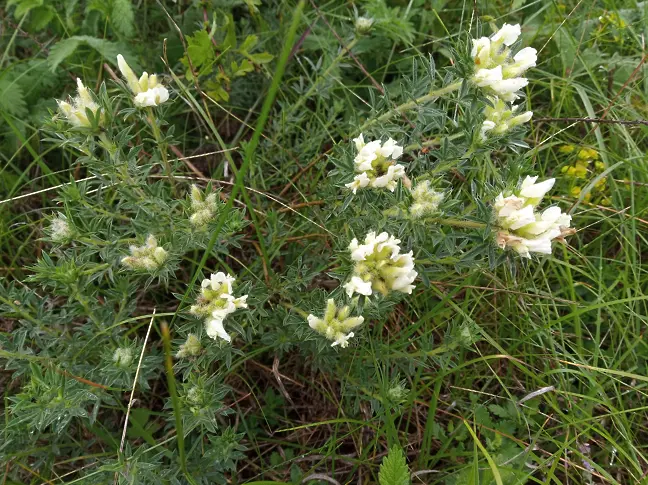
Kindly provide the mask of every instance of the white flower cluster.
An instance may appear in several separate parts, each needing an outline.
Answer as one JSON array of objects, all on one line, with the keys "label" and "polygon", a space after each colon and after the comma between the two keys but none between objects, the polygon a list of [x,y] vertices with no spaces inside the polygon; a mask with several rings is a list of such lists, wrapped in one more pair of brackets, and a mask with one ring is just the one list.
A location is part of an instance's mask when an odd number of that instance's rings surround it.
[{"label": "white flower cluster", "polygon": [[360,244],[356,238],[352,240],[349,246],[351,257],[355,262],[353,274],[349,282],[344,285],[348,296],[357,293],[367,296],[371,296],[376,291],[386,296],[391,290],[411,294],[414,287],[413,282],[418,274],[414,269],[413,251],[401,255],[399,245],[401,241],[384,232],[378,235],[372,231],[365,236],[364,244]]},{"label": "white flower cluster", "polygon": [[50,234],[50,238],[55,242],[61,244],[67,243],[72,239],[73,235],[73,231],[68,222],[66,218],[62,214],[58,214],[55,218],[51,220],[51,224],[49,230]]},{"label": "white flower cluster", "polygon": [[536,183],[537,177],[526,176],[517,193],[506,196],[502,193],[496,198],[494,209],[499,229],[497,236],[497,243],[500,248],[510,247],[524,257],[529,258],[531,252],[546,254],[551,254],[553,240],[562,238],[566,235],[573,233],[569,228],[572,216],[565,214],[557,207],[551,207],[538,214],[535,210],[545,194],[554,186],[555,179],[548,179],[542,182]]},{"label": "white flower cluster", "polygon": [[226,317],[240,308],[247,308],[247,295],[236,298],[232,295],[235,278],[222,272],[214,274],[208,279],[203,280],[201,286],[201,293],[198,297],[195,305],[191,306],[190,311],[193,315],[200,317],[205,318],[206,331],[209,337],[215,339],[219,337],[231,343],[231,338],[224,328],[223,322]]},{"label": "white flower cluster", "polygon": [[139,247],[134,245],[129,246],[131,256],[124,257],[121,261],[124,265],[132,269],[138,269],[142,270],[153,271],[161,267],[165,262],[168,256],[167,251],[162,247],[158,245],[157,239],[152,235],[148,235],[145,245]]},{"label": "white flower cluster", "polygon": [[518,92],[528,84],[528,79],[522,77],[526,70],[536,65],[537,51],[533,48],[527,47],[519,51],[511,58],[511,51],[509,47],[515,43],[521,33],[520,25],[514,25],[504,24],[499,31],[491,36],[473,40],[472,56],[475,64],[475,70],[472,80],[478,86],[506,101],[510,102],[516,100],[519,96]]},{"label": "white flower cluster", "polygon": [[353,317],[349,317],[350,311],[348,305],[338,309],[333,299],[328,299],[326,309],[323,318],[319,318],[311,314],[307,318],[310,327],[314,330],[333,342],[331,346],[339,345],[345,349],[348,345],[348,340],[355,335],[351,330],[364,322],[363,316]]},{"label": "white flower cluster", "polygon": [[[100,109],[99,105],[95,101],[87,88],[83,84],[81,79],[77,78],[77,97],[70,99],[71,103],[64,101],[57,101],[58,107],[60,111],[71,125],[75,127],[80,127],[87,128],[93,126],[88,116],[87,109],[96,117]],[[99,119],[99,126],[103,123],[105,116],[100,112]]]},{"label": "white flower cluster", "polygon": [[503,134],[515,127],[528,122],[532,118],[533,112],[529,111],[519,114],[515,114],[519,108],[519,105],[509,107],[504,101],[498,98],[491,98],[492,106],[487,106],[484,111],[486,119],[483,123],[481,130],[481,137],[484,141],[487,137],[487,133],[499,135]]},{"label": "white flower cluster", "polygon": [[413,199],[413,203],[410,207],[410,213],[413,218],[419,218],[434,214],[439,211],[439,206],[444,197],[444,194],[433,189],[430,185],[430,181],[424,180],[419,183],[412,189],[411,194]]},{"label": "white flower cluster", "polygon": [[393,192],[396,188],[397,180],[402,179],[405,175],[404,167],[394,162],[403,154],[403,147],[397,145],[395,141],[390,138],[383,144],[379,139],[366,144],[362,133],[354,140],[358,153],[354,160],[356,176],[352,182],[345,185],[350,188],[354,194],[360,188],[370,187],[375,188],[386,188]]},{"label": "white flower cluster", "polygon": [[148,107],[157,106],[165,102],[169,99],[169,92],[163,85],[159,83],[155,74],[149,76],[146,70],[139,79],[127,63],[121,54],[117,56],[118,68],[126,80],[129,87],[135,96],[134,100],[134,104],[139,107]]},{"label": "white flower cluster", "polygon": [[190,217],[190,222],[198,228],[203,227],[210,221],[211,221],[216,213],[218,205],[216,197],[216,193],[211,193],[205,198],[200,190],[196,185],[192,185],[191,190],[191,209],[192,213]]}]

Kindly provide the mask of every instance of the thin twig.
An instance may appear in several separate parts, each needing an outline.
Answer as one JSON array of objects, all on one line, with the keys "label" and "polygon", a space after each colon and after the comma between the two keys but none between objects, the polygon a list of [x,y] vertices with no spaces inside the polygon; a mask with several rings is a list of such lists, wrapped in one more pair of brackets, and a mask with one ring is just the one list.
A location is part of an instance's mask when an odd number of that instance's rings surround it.
[{"label": "thin twig", "polygon": [[[119,451],[119,455],[123,452],[130,413],[132,405],[137,382],[145,351],[150,332],[156,313],[156,308],[154,308],[152,314],[151,319],[148,326],[147,331],[140,355],[134,379],[126,414],[121,440]],[[115,478],[114,483],[116,484],[118,480],[118,472],[115,472]]]},{"label": "thin twig", "polygon": [[562,118],[535,118],[534,121],[537,122],[543,121],[550,122],[563,122],[576,123],[580,122],[589,123],[603,123],[610,124],[633,125],[643,125],[648,126],[648,120],[610,120],[602,118],[589,118],[567,117]]}]

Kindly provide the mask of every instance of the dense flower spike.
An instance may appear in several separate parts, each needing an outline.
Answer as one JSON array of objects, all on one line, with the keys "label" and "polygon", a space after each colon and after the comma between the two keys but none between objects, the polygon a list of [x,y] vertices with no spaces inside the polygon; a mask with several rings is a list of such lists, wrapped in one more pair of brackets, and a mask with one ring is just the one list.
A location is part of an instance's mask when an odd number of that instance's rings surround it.
[{"label": "dense flower spike", "polygon": [[195,356],[199,354],[202,348],[200,340],[196,335],[192,334],[188,334],[187,338],[185,343],[181,344],[179,349],[175,356],[178,358],[182,358],[191,356]]},{"label": "dense flower spike", "polygon": [[190,309],[190,313],[196,316],[205,318],[206,331],[209,337],[213,339],[220,338],[230,342],[231,338],[224,328],[223,321],[228,315],[240,308],[247,308],[247,295],[236,298],[232,295],[235,278],[222,272],[218,272],[202,282],[201,287],[201,293],[196,302]]},{"label": "dense flower spike", "polygon": [[129,367],[133,361],[134,357],[132,349],[127,347],[121,347],[116,349],[113,355],[113,362],[119,367]]},{"label": "dense flower spike", "polygon": [[331,346],[339,345],[345,349],[348,345],[348,340],[355,335],[351,330],[362,324],[364,320],[363,316],[353,317],[349,317],[350,311],[348,305],[338,309],[333,299],[328,299],[327,306],[323,318],[319,318],[311,314],[307,318],[310,327],[314,330],[333,342]]},{"label": "dense flower spike", "polygon": [[356,32],[360,35],[365,35],[370,32],[372,28],[374,23],[374,19],[361,16],[356,18],[355,23],[355,28]]},{"label": "dense flower spike", "polygon": [[439,206],[445,196],[442,192],[438,192],[431,187],[429,180],[424,180],[416,185],[411,192],[414,201],[410,207],[410,213],[413,218],[419,218],[434,214],[439,211]]},{"label": "dense flower spike", "polygon": [[524,257],[529,258],[531,252],[546,254],[551,254],[552,248],[551,242],[555,239],[561,240],[565,236],[574,232],[569,229],[571,216],[565,214],[557,207],[551,207],[540,213],[536,213],[536,207],[545,195],[554,185],[555,179],[549,179],[542,182],[536,183],[537,177],[528,177],[524,179],[516,194],[510,194],[506,196],[502,193],[497,197],[494,206],[496,221],[499,230],[497,234],[497,243],[500,248],[510,247]]},{"label": "dense flower spike", "polygon": [[[83,84],[81,79],[77,78],[77,97],[70,99],[71,103],[64,101],[57,101],[59,110],[66,118],[69,123],[73,126],[87,128],[92,127],[92,123],[88,117],[87,109],[96,117],[100,107],[94,100],[88,89]],[[99,125],[101,126],[104,120],[104,116],[101,112],[99,115]]]},{"label": "dense flower spike", "polygon": [[506,101],[511,102],[519,97],[518,91],[528,84],[528,80],[522,76],[526,70],[536,65],[537,52],[534,48],[528,47],[521,50],[512,57],[509,47],[517,40],[521,33],[520,25],[514,25],[504,24],[501,29],[490,37],[483,37],[479,39],[473,39],[473,46],[471,54],[475,64],[475,70],[472,80],[478,86]]},{"label": "dense flower spike", "polygon": [[191,190],[191,207],[192,213],[190,217],[190,222],[198,228],[203,227],[210,221],[211,221],[216,213],[218,207],[217,202],[216,193],[211,193],[205,198],[200,190],[196,185],[192,185]]},{"label": "dense flower spike", "polygon": [[58,214],[52,221],[49,229],[50,237],[54,242],[62,244],[69,242],[73,236],[73,231],[64,215]]},{"label": "dense flower spike", "polygon": [[483,123],[481,130],[481,136],[484,141],[487,137],[487,133],[491,133],[497,135],[501,135],[513,128],[528,122],[532,118],[533,112],[529,111],[519,114],[515,113],[519,109],[519,105],[510,107],[502,100],[498,98],[491,98],[492,106],[486,106],[484,112],[487,118]]},{"label": "dense flower spike", "polygon": [[358,153],[354,160],[355,169],[356,175],[353,182],[346,184],[346,187],[350,188],[354,194],[361,188],[369,187],[376,188],[386,188],[393,192],[396,187],[398,179],[402,179],[405,175],[404,167],[394,162],[403,154],[403,148],[390,138],[384,143],[377,139],[366,144],[362,133],[354,140]]},{"label": "dense flower spike", "polygon": [[400,240],[384,232],[377,236],[372,230],[365,238],[364,244],[360,244],[355,237],[349,245],[351,257],[355,262],[353,274],[349,282],[344,285],[346,292],[350,297],[354,292],[370,297],[375,290],[385,296],[391,291],[397,291],[411,294],[414,287],[413,282],[418,274],[414,269],[413,251],[406,254],[400,254]]},{"label": "dense flower spike", "polygon": [[131,255],[123,258],[121,262],[126,266],[132,269],[141,269],[149,271],[154,271],[161,267],[167,259],[168,255],[167,251],[158,245],[157,239],[152,235],[148,235],[145,245],[138,247],[133,245],[129,247]]},{"label": "dense flower spike", "polygon": [[159,83],[155,74],[149,76],[146,70],[139,79],[127,63],[121,54],[117,56],[118,66],[129,87],[135,96],[134,100],[134,104],[139,107],[146,107],[157,106],[165,102],[169,99],[169,92],[163,85]]}]

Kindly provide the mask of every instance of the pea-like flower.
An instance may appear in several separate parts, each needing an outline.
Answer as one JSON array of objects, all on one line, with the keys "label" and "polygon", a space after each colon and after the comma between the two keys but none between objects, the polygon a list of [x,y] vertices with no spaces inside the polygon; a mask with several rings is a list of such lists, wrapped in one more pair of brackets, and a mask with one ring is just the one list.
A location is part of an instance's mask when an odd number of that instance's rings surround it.
[{"label": "pea-like flower", "polygon": [[190,222],[198,228],[204,227],[209,221],[211,221],[216,213],[218,206],[216,195],[216,193],[212,193],[205,197],[198,187],[192,184],[190,198],[191,196],[191,209],[192,213],[190,217]]},{"label": "pea-like flower", "polygon": [[478,86],[508,102],[513,101],[519,97],[518,91],[528,84],[528,79],[522,77],[526,70],[536,65],[537,52],[534,48],[528,47],[522,49],[512,56],[510,46],[514,44],[522,32],[519,24],[514,25],[504,24],[499,31],[491,36],[473,40],[472,56],[475,64],[475,70],[472,80]]},{"label": "pea-like flower", "polygon": [[419,183],[412,189],[411,194],[413,199],[413,203],[410,207],[410,213],[413,218],[419,218],[434,214],[438,212],[440,203],[441,203],[444,197],[444,192],[439,192],[432,188],[429,180],[424,180]]},{"label": "pea-like flower", "polygon": [[134,104],[139,107],[148,107],[157,106],[165,102],[169,99],[169,92],[158,80],[156,74],[150,75],[145,71],[139,79],[127,63],[121,54],[117,56],[118,66],[129,87],[135,96],[134,100]]},{"label": "pea-like flower", "polygon": [[129,246],[131,255],[126,257],[122,258],[121,263],[132,269],[137,269],[141,270],[154,271],[158,269],[164,264],[167,259],[168,255],[167,251],[162,247],[158,245],[157,239],[152,235],[148,235],[145,245],[139,247],[134,245]]},{"label": "pea-like flower", "polygon": [[529,258],[531,252],[546,254],[552,254],[552,240],[562,240],[566,235],[573,234],[574,230],[570,228],[571,216],[564,214],[559,207],[550,207],[541,212],[536,212],[537,206],[545,195],[554,186],[555,178],[536,183],[538,177],[527,176],[524,180],[516,193],[511,193],[506,196],[502,192],[497,198],[494,205],[496,221],[499,230],[496,237],[498,246],[503,249],[510,247],[524,257]]},{"label": "pea-like flower", "polygon": [[62,101],[57,101],[59,110],[65,117],[72,126],[86,128],[92,127],[92,123],[88,117],[88,109],[95,117],[99,114],[99,126],[102,125],[105,117],[100,111],[100,107],[94,100],[89,90],[84,85],[81,79],[77,78],[77,96],[70,99],[70,102]]},{"label": "pea-like flower", "polygon": [[247,302],[248,294],[237,298],[233,297],[233,285],[235,278],[222,272],[214,274],[208,279],[203,280],[201,286],[201,293],[198,297],[195,305],[190,308],[190,313],[199,317],[205,318],[206,332],[211,339],[221,338],[230,343],[231,338],[224,328],[223,323],[224,319],[230,314],[240,308],[247,308]]},{"label": "pea-like flower", "polygon": [[393,192],[397,186],[397,181],[405,176],[404,166],[397,164],[395,160],[401,157],[404,148],[390,138],[384,143],[377,139],[366,144],[362,133],[354,140],[358,153],[354,160],[355,173],[354,181],[345,185],[355,194],[359,188],[371,187],[376,188],[386,188]]},{"label": "pea-like flower", "polygon": [[386,296],[391,290],[411,294],[414,287],[413,282],[418,274],[414,269],[413,251],[401,255],[399,245],[401,241],[384,232],[378,235],[372,231],[365,236],[364,244],[360,244],[356,238],[352,240],[349,246],[351,257],[355,263],[352,277],[344,286],[349,297],[355,292],[369,297],[376,291]]},{"label": "pea-like flower", "polygon": [[348,306],[344,306],[340,308],[337,307],[333,299],[328,299],[326,308],[323,319],[310,314],[307,318],[310,327],[314,330],[328,339],[333,341],[332,346],[340,345],[343,349],[348,346],[348,340],[355,335],[351,330],[362,324],[364,320],[363,316],[354,317],[350,317],[350,310]]},{"label": "pea-like flower", "polygon": [[492,106],[486,106],[484,111],[486,118],[481,128],[481,136],[484,141],[487,137],[487,133],[499,135],[503,134],[515,127],[528,122],[532,118],[533,112],[529,111],[520,114],[516,114],[520,106],[518,105],[509,107],[504,101],[499,98],[491,98]]}]

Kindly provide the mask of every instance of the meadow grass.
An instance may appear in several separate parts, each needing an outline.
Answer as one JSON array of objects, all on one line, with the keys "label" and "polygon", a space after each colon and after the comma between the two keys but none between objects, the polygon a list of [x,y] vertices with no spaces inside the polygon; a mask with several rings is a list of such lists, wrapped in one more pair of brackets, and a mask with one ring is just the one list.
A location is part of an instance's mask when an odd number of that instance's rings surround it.
[{"label": "meadow grass", "polygon": [[[180,24],[179,6],[172,2],[142,4],[135,9],[138,31],[127,42],[169,36],[170,83],[184,100],[167,109],[166,118],[175,128],[174,154],[185,160],[173,160],[175,184],[187,188],[187,176],[229,180],[227,206],[205,251],[187,254],[171,288],[183,303],[200,275],[227,266],[237,267],[240,278],[266,288],[268,311],[278,319],[271,337],[241,342],[229,366],[218,366],[213,373],[233,390],[222,404],[233,413],[220,421],[241,433],[245,457],[223,483],[378,483],[379,465],[393,445],[403,448],[414,484],[648,483],[647,359],[648,277],[642,255],[648,227],[648,172],[645,153],[648,125],[622,123],[647,120],[648,89],[645,47],[648,1],[560,2],[386,2],[413,20],[411,37],[400,31],[381,35],[379,48],[365,38],[351,46],[349,34],[336,38],[342,25],[352,23],[349,5],[342,2],[307,2],[301,15],[294,2],[270,2],[249,20],[276,59],[233,87],[231,102],[200,95],[177,62],[184,48],[161,5],[186,36],[191,34],[198,24]],[[394,305],[386,324],[370,325],[342,359],[302,353],[288,330],[301,316],[280,302],[283,295],[307,290],[318,273],[322,287],[334,284],[337,266],[312,254],[343,246],[341,233],[330,234],[322,189],[333,167],[328,158],[338,145],[349,144],[361,124],[376,118],[383,89],[396,96],[411,65],[433,55],[440,69],[450,65],[450,47],[465,45],[478,21],[484,25],[520,22],[539,56],[524,103],[535,115],[514,165],[510,148],[440,160],[456,200],[465,200],[468,217],[476,212],[472,183],[488,187],[496,173],[515,170],[559,178],[552,200],[569,210],[579,231],[549,257],[494,266],[481,262],[463,266],[451,249],[429,254],[430,266],[411,297]],[[41,240],[45,216],[60,209],[53,188],[87,176],[71,147],[47,144],[37,122],[0,108],[3,140],[0,151],[0,276],[23,283],[46,245]],[[121,421],[98,422],[69,432],[54,451],[52,433],[44,433],[31,449],[3,452],[2,483],[91,483],[103,464],[119,469]],[[138,463],[166,459],[185,472],[167,483],[192,483],[185,459],[207,442],[184,437],[173,369],[167,365],[139,397],[126,441],[129,454],[139,448]],[[67,36],[54,29],[31,33],[4,9],[1,67],[37,60],[45,62],[52,43]],[[152,296],[140,289],[135,321],[123,322],[142,341],[154,306],[173,330],[182,320],[177,301],[165,298],[159,285]],[[231,208],[245,208],[249,224],[235,251],[221,259],[212,253]],[[598,176],[575,182],[560,172],[582,147],[595,150],[605,169]],[[101,58],[71,57],[62,65],[91,79],[111,80]],[[58,73],[55,92],[44,89],[24,97],[31,103],[60,96],[74,81]],[[171,362],[169,329],[155,323],[150,343]],[[24,380],[10,369],[2,375],[7,421],[10,400]],[[460,231],[440,229],[451,248],[460,247]],[[12,314],[0,319],[5,336],[15,330],[18,320]],[[141,55],[153,64],[161,49],[157,42]],[[125,415],[127,399],[111,404],[116,416]],[[389,121],[390,130],[407,130],[407,121]],[[451,105],[442,105],[458,125],[463,121]],[[597,195],[597,181],[607,180],[606,194]],[[162,450],[179,448],[178,463]],[[145,138],[145,127],[139,127],[132,137]]]}]

